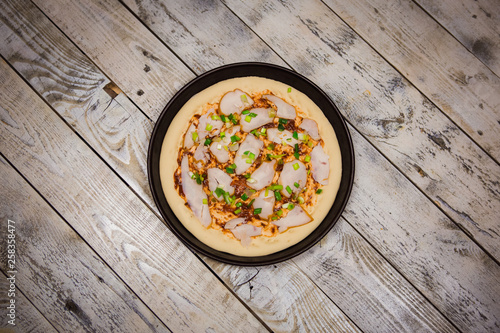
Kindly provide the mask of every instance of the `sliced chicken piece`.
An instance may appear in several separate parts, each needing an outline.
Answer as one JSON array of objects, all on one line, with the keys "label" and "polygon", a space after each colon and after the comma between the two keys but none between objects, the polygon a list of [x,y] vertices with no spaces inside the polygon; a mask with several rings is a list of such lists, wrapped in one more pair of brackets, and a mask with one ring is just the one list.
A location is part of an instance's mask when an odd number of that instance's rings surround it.
[{"label": "sliced chicken piece", "polygon": [[[275,199],[274,192],[270,190],[269,191],[263,190],[255,200],[253,203],[253,208],[256,209],[261,209],[261,212],[258,214],[260,218],[264,219],[268,219],[269,217],[273,212],[275,201]],[[266,196],[266,192],[268,192],[267,194]]]},{"label": "sliced chicken piece", "polygon": [[242,246],[247,247],[251,244],[251,237],[254,236],[258,236],[262,234],[262,230],[261,227],[257,227],[249,224],[243,224],[239,226],[238,226],[231,230],[234,236],[241,241]]},{"label": "sliced chicken piece", "polygon": [[[189,127],[185,135],[184,140],[184,148],[185,146],[188,150],[189,149],[193,146],[195,142],[193,140],[193,133],[196,132],[196,127],[193,122]],[[198,139],[197,140],[198,142]]]},{"label": "sliced chicken piece", "polygon": [[250,133],[241,143],[239,148],[235,155],[234,162],[236,165],[235,174],[240,175],[247,171],[253,163],[253,161],[250,157],[252,153],[255,159],[260,155],[260,151],[263,147],[263,142]]},{"label": "sliced chicken piece", "polygon": [[222,114],[227,115],[234,113],[240,114],[244,109],[252,105],[255,102],[246,93],[238,89],[227,93],[222,97],[222,98],[219,104],[219,109]]},{"label": "sliced chicken piece", "polygon": [[276,96],[267,94],[269,95],[263,95],[263,97],[272,102],[276,106],[277,110],[277,117],[281,118],[290,119],[295,119],[296,115],[296,111],[294,107],[286,102],[280,98]]},{"label": "sliced chicken piece", "polygon": [[207,163],[209,158],[208,153],[208,147],[203,144],[199,144],[195,151],[193,155],[193,157],[196,161],[201,162],[204,164],[206,164]]},{"label": "sliced chicken piece", "polygon": [[300,143],[301,142],[293,138],[293,133],[287,130],[280,131],[276,128],[270,128],[268,129],[267,130],[267,135],[268,139],[276,143],[281,144],[287,144],[293,147],[296,143]]},{"label": "sliced chicken piece", "polygon": [[241,128],[243,132],[249,132],[260,127],[269,123],[273,122],[274,117],[269,117],[270,108],[255,108],[250,110],[249,109],[250,113],[246,115],[242,115],[240,122]]},{"label": "sliced chicken piece", "polygon": [[221,170],[217,168],[211,168],[207,170],[207,177],[209,184],[209,189],[213,194],[215,198],[219,200],[219,201],[223,199],[223,195],[219,196],[215,192],[218,187],[222,189],[232,195],[234,194],[234,187],[231,186],[232,178],[228,174]]},{"label": "sliced chicken piece", "polygon": [[233,229],[239,224],[243,224],[247,221],[243,218],[235,218],[231,220],[230,219],[227,223],[226,221],[224,228],[227,229]]},{"label": "sliced chicken piece", "polygon": [[276,160],[273,160],[269,162],[264,162],[252,173],[250,177],[247,181],[248,186],[256,190],[260,190],[271,184],[274,177]]},{"label": "sliced chicken piece", "polygon": [[307,170],[305,166],[301,161],[297,160],[293,160],[284,164],[278,183],[283,186],[281,193],[287,198],[291,196],[290,190],[293,194],[299,193],[305,187],[307,180]]},{"label": "sliced chicken piece", "polygon": [[311,157],[311,162],[313,179],[319,183],[323,185],[328,185],[328,179],[330,170],[329,161],[329,157],[324,151],[322,146],[319,144],[313,148],[310,155]]},{"label": "sliced chicken piece", "polygon": [[199,220],[204,227],[208,227],[211,223],[211,218],[208,205],[204,201],[208,202],[207,196],[203,190],[202,184],[197,184],[196,180],[191,178],[189,174],[189,164],[187,155],[184,155],[181,162],[181,169],[182,189],[185,196],[188,204],[196,218]]},{"label": "sliced chicken piece", "polygon": [[318,128],[318,124],[314,120],[306,118],[304,118],[299,126],[301,128],[306,131],[309,136],[313,139],[315,140],[319,140],[320,138]]},{"label": "sliced chicken piece", "polygon": [[[222,141],[217,142],[213,141],[210,146],[210,150],[212,153],[216,158],[219,163],[224,163],[228,162],[230,157],[229,153],[227,149],[227,145]],[[223,147],[226,146],[226,148]]]},{"label": "sliced chicken piece", "polygon": [[292,210],[288,212],[287,216],[277,220],[272,223],[279,227],[279,232],[285,232],[288,228],[302,225],[307,223],[313,220],[308,213],[301,208],[298,204]]},{"label": "sliced chicken piece", "polygon": [[211,108],[206,114],[200,116],[197,131],[198,129],[198,137],[199,142],[203,143],[203,142],[207,136],[211,136],[218,135],[224,123],[220,120],[216,119],[212,119],[212,116],[216,115],[215,110]]}]

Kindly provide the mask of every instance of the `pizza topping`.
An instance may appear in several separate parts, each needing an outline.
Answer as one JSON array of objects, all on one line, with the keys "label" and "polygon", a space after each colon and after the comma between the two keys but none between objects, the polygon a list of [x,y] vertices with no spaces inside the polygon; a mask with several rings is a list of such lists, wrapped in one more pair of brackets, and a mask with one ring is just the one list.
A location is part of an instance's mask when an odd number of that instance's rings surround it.
[{"label": "pizza topping", "polygon": [[[185,148],[189,149],[194,146],[193,133],[197,132],[196,131],[196,127],[194,123],[191,123],[191,124],[186,133],[184,139],[184,147],[187,147]],[[197,139],[197,136],[196,137]]]},{"label": "pizza topping", "polygon": [[232,229],[231,230],[235,237],[241,241],[242,246],[247,247],[251,244],[251,237],[254,236],[258,236],[262,234],[262,228],[249,224],[243,224],[241,225],[236,227]]},{"label": "pizza topping", "polygon": [[328,185],[329,169],[330,171],[329,162],[329,157],[324,151],[321,145],[318,145],[314,147],[311,153],[312,174],[315,181],[323,185]]},{"label": "pizza topping", "polygon": [[252,135],[247,135],[243,142],[242,141],[234,159],[234,163],[236,164],[236,174],[240,175],[247,171],[251,166],[253,164],[247,163],[250,153],[254,155],[254,156],[258,156],[263,146],[263,142]]},{"label": "pizza topping", "polygon": [[255,209],[260,209],[256,215],[260,215],[258,216],[263,219],[268,219],[269,216],[273,213],[273,209],[275,204],[275,199],[273,191],[269,190],[265,190],[260,192],[259,196],[257,197],[253,203],[254,212],[255,214]]},{"label": "pizza topping", "polygon": [[243,218],[235,218],[231,220],[227,221],[224,227],[226,229],[233,229],[240,224],[243,224],[247,221]]},{"label": "pizza topping", "polygon": [[204,200],[207,200],[207,196],[203,190],[203,186],[190,176],[188,157],[185,155],[182,159],[181,166],[182,188],[184,194],[186,198],[187,202],[193,213],[200,221],[204,227],[208,227],[211,223],[211,217],[208,205],[207,204],[203,204]]},{"label": "pizza topping", "polygon": [[[231,186],[232,178],[228,174],[221,170],[217,168],[211,168],[207,170],[207,177],[209,185],[209,189],[213,194],[216,199],[220,201],[224,198],[223,196],[225,191],[230,195],[234,195],[234,187]],[[222,189],[224,192],[218,190],[216,189]]]},{"label": "pizza topping", "polygon": [[269,162],[263,162],[251,175],[247,182],[250,187],[256,190],[260,190],[267,186],[271,184],[275,174],[275,168],[276,160]]},{"label": "pizza topping", "polygon": [[193,156],[195,160],[204,163],[202,164],[206,164],[208,160],[209,156],[208,155],[208,150],[206,146],[202,144],[198,145],[195,151]]},{"label": "pizza topping", "polygon": [[207,135],[217,135],[222,127],[224,123],[220,120],[212,119],[212,117],[215,113],[214,109],[210,109],[208,112],[200,117],[197,129],[198,135],[200,142],[204,141]]},{"label": "pizza topping", "polygon": [[296,112],[295,107],[287,103],[280,98],[276,96],[268,94],[262,96],[264,97],[264,98],[270,101],[276,106],[277,110],[277,116],[281,118],[290,119],[295,119],[296,117]]},{"label": "pizza topping", "polygon": [[285,163],[279,179],[279,184],[283,186],[281,192],[285,197],[289,198],[292,194],[296,194],[300,193],[305,186],[307,181],[307,170],[305,165],[301,162],[297,160],[292,160],[292,161]]},{"label": "pizza topping", "polygon": [[227,93],[222,97],[219,105],[219,109],[221,113],[228,116],[232,114],[239,114],[246,108],[252,105],[254,102],[251,97],[242,91],[238,89]]},{"label": "pizza topping", "polygon": [[318,125],[315,120],[304,118],[301,123],[299,127],[305,130],[310,137],[315,140],[319,140],[320,138],[318,129]]},{"label": "pizza topping", "polygon": [[275,221],[273,223],[279,227],[279,232],[283,232],[289,228],[302,225],[312,221],[312,219],[301,207],[297,205],[297,206],[294,205],[290,208],[288,204],[286,209],[292,209],[288,213],[286,216]]},{"label": "pizza topping", "polygon": [[277,128],[269,128],[267,131],[267,135],[268,139],[276,143],[280,144],[284,144],[292,146],[299,143],[301,141],[299,141],[293,137],[293,133],[285,129],[281,131]]},{"label": "pizza topping", "polygon": [[270,108],[253,108],[255,109],[247,110],[248,112],[245,116],[245,111],[241,112],[244,116],[243,120],[240,122],[241,130],[245,132],[249,132],[265,125],[273,122],[273,118],[269,117]]}]

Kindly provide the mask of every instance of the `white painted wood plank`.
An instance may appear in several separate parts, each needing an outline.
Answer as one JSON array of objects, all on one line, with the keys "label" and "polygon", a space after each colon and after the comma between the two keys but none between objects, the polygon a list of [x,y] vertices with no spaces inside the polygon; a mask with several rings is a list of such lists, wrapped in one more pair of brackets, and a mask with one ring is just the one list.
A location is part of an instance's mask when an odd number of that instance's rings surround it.
[{"label": "white painted wood plank", "polygon": [[[74,331],[155,332],[170,332],[165,326],[116,276],[97,255],[17,173],[0,155],[0,176],[3,181],[0,190],[1,203],[0,220],[5,221],[9,219],[15,221],[16,259],[16,284],[30,300],[57,329],[62,332]],[[6,272],[10,269],[2,264],[2,270]]]},{"label": "white painted wood plank", "polygon": [[[2,314],[0,317],[0,330],[3,333],[17,332],[22,333],[29,333],[42,332],[47,333],[58,332],[28,300],[16,286],[17,291],[14,297],[9,297],[8,292],[10,288],[10,283],[7,279],[8,276],[1,272],[0,275],[0,307],[2,310]],[[7,307],[12,307],[11,303],[11,299],[14,299],[15,303],[15,313],[10,313],[11,309],[7,309]],[[7,234],[1,231],[2,241],[7,238],[2,237]],[[2,230],[5,225],[6,220],[2,220]],[[6,245],[3,241],[1,245]]]},{"label": "white painted wood plank", "polygon": [[219,66],[234,62],[255,61],[272,63],[284,66],[286,65],[273,51],[222,3],[218,1],[199,1],[195,0],[173,1],[151,0],[124,0],[123,3],[174,52],[192,69],[198,74]]},{"label": "white painted wood plank", "polygon": [[418,4],[465,46],[469,50],[500,77],[500,3],[496,0],[414,0]]},{"label": "white painted wood plank", "polygon": [[122,89],[125,94],[132,97],[137,106],[151,118],[155,120],[174,93],[190,80],[194,78],[194,74],[182,64],[178,58],[148,30],[117,0],[91,1],[44,1],[33,1],[53,21],[101,68],[106,68],[106,73],[113,82]]},{"label": "white painted wood plank", "polygon": [[268,3],[264,6],[258,1],[225,0],[229,7],[294,68],[314,81],[328,93],[348,120],[383,154],[494,257],[500,260],[500,227],[497,216],[500,209],[500,167],[418,91],[323,4],[317,1],[290,3]]},{"label": "white painted wood plank", "polygon": [[410,0],[403,0],[396,2],[388,2],[384,0],[359,0],[346,2],[339,0],[325,0],[326,4],[406,78],[455,122],[482,147],[498,161],[500,161],[500,95],[500,78],[496,75],[437,23],[424,11]]},{"label": "white painted wood plank", "polygon": [[[46,106],[2,60],[0,68],[0,116],[2,120],[0,132],[0,150],[67,221],[160,319],[175,332],[215,330],[221,331],[234,330],[245,332],[266,331],[261,324],[217,279],[195,256],[184,247],[166,227],[147,207],[61,120],[51,109]],[[213,316],[213,313],[224,313],[224,316]]]}]

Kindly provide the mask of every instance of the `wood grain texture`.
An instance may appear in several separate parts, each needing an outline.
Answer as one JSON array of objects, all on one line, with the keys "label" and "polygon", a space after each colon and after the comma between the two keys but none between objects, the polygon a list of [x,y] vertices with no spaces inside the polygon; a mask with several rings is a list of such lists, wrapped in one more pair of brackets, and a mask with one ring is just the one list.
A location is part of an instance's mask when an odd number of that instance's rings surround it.
[{"label": "wood grain texture", "polygon": [[431,0],[416,0],[415,2],[419,5],[456,38],[471,52],[484,63],[494,72],[500,77],[500,14],[498,1],[494,0],[443,0],[439,1]]},{"label": "wood grain texture", "polygon": [[[497,216],[500,209],[500,167],[429,101],[323,4],[318,1],[292,3],[263,3],[258,1],[225,0],[229,7],[266,41],[271,42],[275,51],[294,68],[314,81],[330,95],[350,123],[399,169],[457,223],[498,260],[500,256],[500,227]],[[277,22],[286,22],[286,29],[281,27]]]},{"label": "wood grain texture", "polygon": [[113,83],[53,25],[30,1],[13,1],[5,0],[0,3],[0,53],[25,79],[101,156],[106,156],[107,163],[150,205],[154,206],[146,174],[147,145],[153,128],[153,122],[143,115],[131,101],[122,93],[114,94],[106,91]]},{"label": "wood grain texture", "polygon": [[323,289],[326,294],[356,322],[363,332],[459,332],[456,328],[431,304],[394,268],[348,223],[344,219],[340,219],[331,232],[307,253],[297,257],[294,261],[300,269],[308,274],[312,281]]},{"label": "wood grain texture", "polygon": [[284,66],[287,65],[272,50],[222,3],[218,1],[201,1],[197,0],[177,1],[145,0],[124,0],[123,3],[149,28],[177,55],[194,71],[199,74],[216,67],[230,63],[248,61],[256,61],[272,63]]},{"label": "wood grain texture", "polygon": [[[266,330],[261,324],[214,276],[192,253],[187,250],[151,211],[61,120],[58,116],[43,103],[8,66],[5,62],[1,60],[0,113],[0,150],[33,185],[141,299],[173,331],[235,330],[253,332]],[[224,313],[224,316],[213,316],[213,312]],[[128,274],[132,271],[142,273]]]},{"label": "wood grain texture", "polygon": [[[8,297],[8,291],[10,288],[10,284],[6,277],[9,277],[2,272],[0,274],[0,307],[2,310],[0,314],[0,332],[5,333],[15,332],[22,333],[38,333],[36,332],[47,333],[58,332],[50,323],[33,305],[16,286],[17,291],[15,297],[15,298]],[[10,304],[11,299],[15,299],[16,315],[14,325],[8,323],[11,318],[7,316],[7,308]],[[7,221],[2,220],[2,229],[6,229],[5,227]],[[5,233],[1,231],[2,241],[4,240]],[[2,242],[2,246],[5,246],[4,242]]]},{"label": "wood grain texture", "polygon": [[[496,295],[500,294],[500,266],[496,263],[469,238],[398,171],[356,132],[352,131],[356,152],[356,170],[353,191],[343,216],[386,259],[451,321],[461,332],[490,332],[500,330],[500,306]],[[372,263],[375,270],[379,265]]]},{"label": "wood grain texture", "polygon": [[[147,202],[152,210],[157,211],[149,192],[145,168],[138,172],[134,160],[141,161],[146,159],[147,151],[146,144],[149,140],[150,133],[143,135],[147,128],[144,124],[150,122],[138,109],[121,107],[129,100],[121,93],[108,102],[109,96],[102,89],[107,81],[97,68],[66,39],[48,20],[43,17],[42,13],[27,2],[4,3],[3,26],[0,26],[0,31],[5,39],[1,52],[12,64],[76,131],[83,138],[109,163],[120,176],[130,184],[142,184],[138,187],[132,186],[139,196]],[[308,318],[300,318],[305,328],[314,324],[315,318],[329,319],[332,313],[337,313],[340,319],[339,311],[333,303],[327,299],[321,303],[321,307],[315,306],[315,316]],[[59,79],[58,73],[63,73],[70,70],[77,81],[86,76],[87,71],[95,75],[95,85],[81,86],[77,89]],[[275,297],[272,302],[274,306],[266,316],[271,317],[274,312],[288,312],[289,306],[288,299]],[[121,144],[129,149],[115,149],[109,142],[119,141],[112,138],[124,138],[125,142],[142,143],[130,148],[131,144]],[[315,305],[300,301],[303,294],[296,294],[295,306],[301,307],[303,303],[310,306]],[[257,297],[263,297],[268,295],[267,291],[256,289],[253,294]],[[343,327],[353,326],[348,319],[344,318],[337,324]],[[271,321],[274,330],[280,330],[281,321]],[[106,125],[102,123],[111,123],[109,131],[100,130]],[[264,312],[269,309],[257,306],[253,310]],[[57,50],[63,57],[44,50]],[[317,295],[323,294],[319,288],[314,287]],[[76,61],[80,66],[69,66]],[[309,281],[304,274],[301,280]],[[112,122],[108,121],[109,117],[116,120]],[[49,82],[58,82],[51,86]],[[66,59],[72,59],[71,63]]]},{"label": "wood grain texture", "polygon": [[382,0],[369,1],[361,0],[345,2],[338,0],[328,0],[324,2],[355,31],[371,45],[406,78],[423,93],[482,147],[498,161],[500,161],[500,148],[498,134],[500,131],[500,78],[476,58],[452,36],[410,0],[403,0],[393,3]]},{"label": "wood grain texture", "polygon": [[125,7],[116,0],[94,1],[44,1],[33,1],[68,36],[101,68],[106,68],[106,74],[127,96],[132,97],[136,105],[152,119],[156,119],[174,93],[190,80],[194,78],[194,74],[182,64],[180,60],[133,16]]},{"label": "wood grain texture", "polygon": [[[165,326],[123,283],[71,228],[48,205],[21,177],[6,161],[0,158],[0,174],[3,181],[0,194],[2,198],[0,220],[4,221],[10,219],[15,221],[16,233],[16,284],[30,300],[57,329],[62,332],[74,331],[155,332],[170,332]],[[5,247],[1,247],[0,256],[6,257]],[[7,266],[2,265],[1,269],[5,272],[10,271]]]}]

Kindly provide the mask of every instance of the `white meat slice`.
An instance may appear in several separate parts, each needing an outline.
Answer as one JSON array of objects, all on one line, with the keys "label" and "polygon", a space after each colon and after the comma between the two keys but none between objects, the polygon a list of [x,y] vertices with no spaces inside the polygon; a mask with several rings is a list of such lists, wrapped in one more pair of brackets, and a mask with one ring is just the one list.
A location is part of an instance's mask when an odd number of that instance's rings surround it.
[{"label": "white meat slice", "polygon": [[329,161],[329,157],[324,151],[322,146],[318,144],[313,149],[310,154],[311,158],[312,173],[314,180],[323,185],[328,185],[328,179],[330,170]]},{"label": "white meat slice", "polygon": [[231,186],[232,178],[228,174],[221,170],[217,168],[211,168],[207,170],[207,177],[209,184],[209,190],[213,192],[214,197],[219,200],[219,201],[223,199],[223,196],[218,196],[215,192],[218,187],[222,188],[226,193],[227,191],[230,195],[234,194],[234,187]]},{"label": "white meat slice", "polygon": [[[292,195],[286,190],[287,186],[291,189],[293,194],[298,193],[305,187],[307,180],[307,170],[305,166],[301,161],[297,160],[293,160],[284,164],[278,183],[284,187],[281,191],[284,196],[288,198]],[[295,182],[299,184],[298,189],[295,185]]]},{"label": "white meat slice", "polygon": [[[214,109],[210,109],[206,114],[200,116],[198,126],[198,137],[199,142],[203,143],[204,139],[208,136],[218,135],[224,123],[220,120],[212,119],[212,116],[216,114]],[[207,131],[207,125],[211,129]]]},{"label": "white meat slice", "polygon": [[225,223],[224,229],[233,229],[239,224],[244,224],[246,220],[243,218],[234,218]]},{"label": "white meat slice", "polygon": [[263,97],[272,102],[276,106],[277,110],[277,117],[281,118],[290,119],[295,119],[296,115],[296,111],[294,107],[286,102],[280,98],[276,96],[267,94],[269,95],[263,95]]},{"label": "white meat slice", "polygon": [[318,124],[314,120],[306,118],[304,118],[299,126],[301,128],[306,131],[311,138],[315,140],[319,140],[320,138],[318,128]]},{"label": "white meat slice", "polygon": [[257,227],[249,224],[243,224],[239,226],[238,226],[231,230],[235,237],[241,241],[241,245],[245,247],[248,247],[251,243],[251,237],[253,236],[257,236],[261,235],[262,231],[261,227]]},{"label": "white meat slice", "polygon": [[244,109],[252,105],[255,102],[246,93],[238,89],[227,93],[222,97],[219,105],[219,109],[222,114],[227,115],[234,113],[240,114]]},{"label": "white meat slice", "polygon": [[285,232],[288,228],[303,225],[313,220],[298,204],[292,210],[288,212],[287,216],[277,220],[272,223],[279,227],[279,232]]},{"label": "white meat slice", "polygon": [[255,108],[250,110],[250,114],[252,113],[256,115],[254,118],[248,115],[242,115],[240,122],[241,128],[243,132],[249,132],[260,127],[269,123],[273,122],[274,117],[269,117],[270,108]]},{"label": "white meat slice", "polygon": [[[262,212],[258,214],[260,218],[264,219],[268,219],[268,218],[273,212],[275,201],[275,199],[274,192],[270,190],[269,191],[263,190],[255,200],[253,203],[253,208],[256,209],[260,208]],[[268,192],[267,194],[266,196],[266,192]]]},{"label": "white meat slice", "polygon": [[229,152],[223,147],[227,144],[222,141],[217,142],[213,141],[210,146],[210,150],[212,153],[216,158],[219,163],[225,163],[229,161],[230,155],[229,157]]},{"label": "white meat slice", "polygon": [[208,151],[207,146],[206,146],[203,144],[199,144],[194,153],[193,156],[195,160],[203,163],[203,164],[207,163],[209,157],[206,155],[208,155]]},{"label": "white meat slice", "polygon": [[188,129],[185,135],[184,140],[184,147],[187,147],[185,148],[190,149],[194,144],[193,138],[192,136],[193,134],[196,130],[196,126],[192,123]]},{"label": "white meat slice", "polygon": [[[263,141],[259,140],[253,134],[248,134],[245,139],[241,143],[239,148],[235,155],[234,162],[236,165],[235,174],[240,175],[247,171],[253,163],[247,163],[248,157],[250,153],[254,154],[256,159],[259,155],[260,151],[263,147]],[[246,155],[243,154],[248,151],[249,153]]]},{"label": "white meat slice", "polygon": [[208,200],[206,195],[201,184],[197,184],[196,180],[191,178],[189,174],[189,164],[187,155],[184,155],[181,162],[181,169],[182,189],[185,196],[188,204],[196,218],[199,220],[204,227],[208,227],[211,223],[211,218],[208,205],[203,203],[204,200]]},{"label": "white meat slice", "polygon": [[260,190],[269,185],[270,185],[274,177],[276,160],[273,160],[269,162],[264,162],[252,173],[250,177],[247,181],[247,185],[252,188],[256,190]]},{"label": "white meat slice", "polygon": [[276,143],[281,144],[287,144],[293,147],[296,143],[300,143],[301,142],[293,138],[293,133],[287,130],[280,131],[276,128],[270,128],[268,129],[267,130],[267,135],[268,139]]}]

